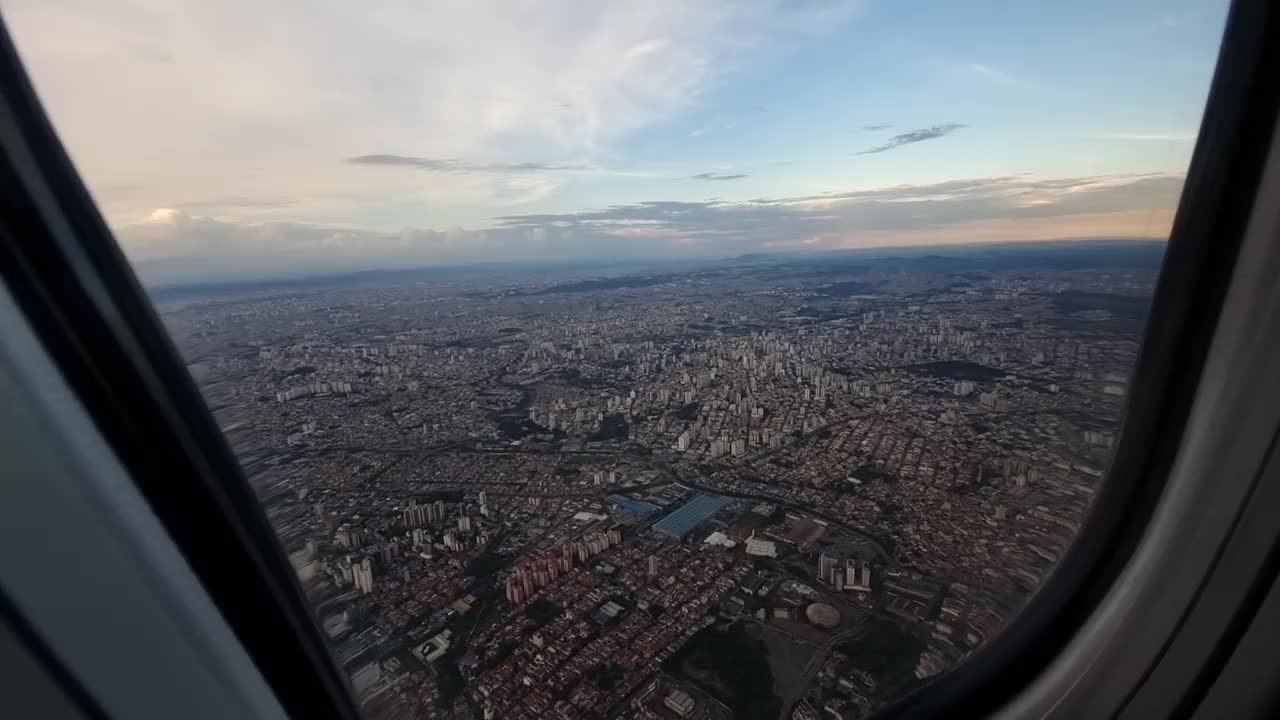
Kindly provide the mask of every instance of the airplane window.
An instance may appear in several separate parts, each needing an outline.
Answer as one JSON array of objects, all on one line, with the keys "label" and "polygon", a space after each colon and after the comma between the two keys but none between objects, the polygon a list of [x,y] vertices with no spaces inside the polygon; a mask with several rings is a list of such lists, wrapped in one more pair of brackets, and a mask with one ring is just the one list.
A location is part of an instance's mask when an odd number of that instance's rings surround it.
[{"label": "airplane window", "polygon": [[289,556],[335,661],[368,719],[453,718],[845,719],[865,717],[958,665],[1002,631],[1052,572],[1087,517],[1121,430],[1123,407],[1216,59],[1228,3],[1218,0],[1035,3],[973,2],[319,3],[3,0],[0,7],[50,119],[182,353]]}]

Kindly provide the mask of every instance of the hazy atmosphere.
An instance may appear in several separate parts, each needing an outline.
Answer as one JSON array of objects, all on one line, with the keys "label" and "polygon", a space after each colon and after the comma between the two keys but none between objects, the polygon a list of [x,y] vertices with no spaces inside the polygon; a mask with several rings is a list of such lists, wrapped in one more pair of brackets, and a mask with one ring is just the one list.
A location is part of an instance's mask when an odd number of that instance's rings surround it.
[{"label": "hazy atmosphere", "polygon": [[703,258],[764,251],[1088,237],[1163,237],[1168,230],[1198,126],[1226,6],[1220,2],[939,3],[905,2],[385,3],[311,3],[7,0],[2,7],[52,119],[112,228],[147,282],[164,283],[495,260]]}]

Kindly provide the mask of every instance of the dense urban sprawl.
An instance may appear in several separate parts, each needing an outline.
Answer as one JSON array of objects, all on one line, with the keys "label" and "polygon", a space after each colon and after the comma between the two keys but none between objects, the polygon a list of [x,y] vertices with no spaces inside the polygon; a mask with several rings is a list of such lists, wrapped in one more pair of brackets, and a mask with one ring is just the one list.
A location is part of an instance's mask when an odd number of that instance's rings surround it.
[{"label": "dense urban sprawl", "polygon": [[1102,255],[1094,264],[945,262],[941,259],[799,262],[745,260],[709,267],[555,277],[534,274],[424,282],[371,283],[165,302],[160,307],[288,551],[340,667],[371,720],[423,718],[860,718],[956,665],[1002,630],[1052,570],[1085,521],[1117,433],[1156,269]]}]

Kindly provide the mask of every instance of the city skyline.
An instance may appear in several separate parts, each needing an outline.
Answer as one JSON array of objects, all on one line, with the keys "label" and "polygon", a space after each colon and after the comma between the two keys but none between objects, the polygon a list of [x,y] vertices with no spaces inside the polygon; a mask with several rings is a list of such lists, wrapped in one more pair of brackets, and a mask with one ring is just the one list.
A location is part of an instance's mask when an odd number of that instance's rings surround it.
[{"label": "city skyline", "polygon": [[1214,62],[1225,2],[1088,3],[1059,8],[996,4],[841,2],[606,5],[585,11],[573,4],[421,6],[270,8],[259,4],[142,2],[92,5],[13,1],[5,14],[43,101],[93,195],[145,281],[184,281],[498,260],[710,258],[750,252],[1085,237],[1165,237],[1177,202]]}]

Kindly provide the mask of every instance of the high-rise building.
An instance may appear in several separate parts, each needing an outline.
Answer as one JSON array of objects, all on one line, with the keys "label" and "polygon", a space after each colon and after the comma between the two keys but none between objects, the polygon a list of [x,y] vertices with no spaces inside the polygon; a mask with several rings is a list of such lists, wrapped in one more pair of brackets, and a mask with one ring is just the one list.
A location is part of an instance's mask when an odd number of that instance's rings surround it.
[{"label": "high-rise building", "polygon": [[819,580],[829,582],[831,577],[831,572],[836,566],[837,559],[822,552],[819,557],[818,568],[817,573]]},{"label": "high-rise building", "polygon": [[341,547],[350,549],[354,549],[360,547],[360,536],[359,531],[348,526],[344,525],[338,529],[335,535],[335,543]]},{"label": "high-rise building", "polygon": [[368,594],[372,592],[373,588],[373,569],[371,559],[366,557],[352,567],[353,581],[357,589],[363,594]]},{"label": "high-rise building", "polygon": [[418,505],[415,501],[410,501],[409,507],[402,513],[402,519],[405,526],[410,528],[420,526],[429,522],[429,506]]},{"label": "high-rise building", "polygon": [[871,591],[871,562],[866,559],[851,559],[846,562],[845,573],[845,589],[867,592]]},{"label": "high-rise building", "polygon": [[657,575],[659,566],[657,555],[650,555],[648,558],[648,576],[653,577]]}]

